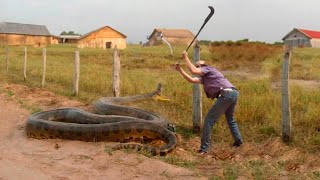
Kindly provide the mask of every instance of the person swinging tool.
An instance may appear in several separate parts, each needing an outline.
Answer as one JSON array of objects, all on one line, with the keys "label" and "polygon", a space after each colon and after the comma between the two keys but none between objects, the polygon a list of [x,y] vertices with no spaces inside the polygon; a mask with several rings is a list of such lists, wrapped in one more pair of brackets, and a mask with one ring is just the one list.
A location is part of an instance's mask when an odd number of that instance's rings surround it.
[{"label": "person swinging tool", "polygon": [[207,97],[213,99],[217,98],[217,99],[207,114],[204,121],[200,148],[197,152],[201,155],[207,153],[210,145],[211,139],[211,131],[214,124],[221,115],[224,114],[227,120],[228,125],[234,140],[233,146],[238,147],[242,145],[242,139],[236,122],[234,117],[235,107],[237,103],[238,97],[238,92],[236,88],[223,76],[223,74],[213,67],[205,64],[205,62],[200,60],[194,65],[191,63],[188,57],[188,54],[185,50],[182,54],[182,58],[186,63],[187,69],[193,74],[198,76],[196,77],[192,77],[181,68],[179,63],[175,64],[175,68],[188,82],[193,83],[202,84]]}]

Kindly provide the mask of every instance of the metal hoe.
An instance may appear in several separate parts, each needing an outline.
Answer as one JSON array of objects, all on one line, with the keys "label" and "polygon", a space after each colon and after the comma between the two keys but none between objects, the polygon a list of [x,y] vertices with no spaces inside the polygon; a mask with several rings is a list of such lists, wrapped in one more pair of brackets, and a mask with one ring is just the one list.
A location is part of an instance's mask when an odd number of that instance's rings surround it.
[{"label": "metal hoe", "polygon": [[[212,6],[208,6],[210,9],[210,13],[206,18],[203,24],[200,29],[196,35],[193,39],[192,41],[187,48],[186,51],[188,51],[188,50],[193,43],[194,41],[200,33],[202,29],[203,29],[206,24],[210,19],[213,15],[215,11],[213,7]],[[178,65],[180,63],[181,59],[178,61]]]}]

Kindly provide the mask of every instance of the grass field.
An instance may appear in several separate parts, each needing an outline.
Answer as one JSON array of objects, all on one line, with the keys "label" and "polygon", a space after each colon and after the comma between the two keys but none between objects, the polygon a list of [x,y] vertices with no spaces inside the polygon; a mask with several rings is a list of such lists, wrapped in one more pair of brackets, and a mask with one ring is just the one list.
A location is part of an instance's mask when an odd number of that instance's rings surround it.
[{"label": "grass field", "polygon": [[[272,137],[281,136],[281,87],[276,86],[281,80],[281,67],[283,59],[282,47],[260,43],[238,43],[236,44],[221,44],[209,47],[201,46],[201,58],[224,72],[225,76],[238,88],[240,93],[238,106],[236,112],[236,118],[245,142],[261,143]],[[149,101],[136,104],[138,107],[158,113],[177,125],[178,132],[186,138],[191,138],[195,136],[192,132],[192,86],[181,77],[174,69],[174,65],[179,59],[185,47],[174,47],[174,55],[170,57],[169,50],[166,46],[148,47],[143,48],[137,45],[128,45],[127,49],[121,51],[121,96],[140,94],[155,90],[158,83],[163,83],[163,90],[162,95],[171,99],[170,101]],[[80,49],[80,60],[81,68],[80,73],[79,96],[72,96],[72,82],[74,55],[75,47],[71,45],[57,45],[47,47],[47,69],[45,89],[86,103],[90,103],[103,96],[112,96],[112,50],[88,49]],[[300,147],[312,153],[319,152],[320,146],[320,132],[319,117],[320,93],[319,88],[314,88],[297,84],[290,84],[293,139],[290,145]],[[9,74],[5,70],[5,47],[0,47],[0,81],[4,82],[21,84],[31,87],[41,87],[42,71],[42,49],[28,47],[27,81],[23,81],[23,53],[24,47],[10,47],[9,66]],[[320,82],[320,49],[294,49],[291,60],[290,75],[291,79],[316,82]],[[219,143],[223,142],[232,143],[231,135],[222,116],[214,127],[212,135],[213,143]],[[212,105],[212,101],[203,96],[203,109],[204,115]],[[193,51],[188,51],[191,58]]]}]

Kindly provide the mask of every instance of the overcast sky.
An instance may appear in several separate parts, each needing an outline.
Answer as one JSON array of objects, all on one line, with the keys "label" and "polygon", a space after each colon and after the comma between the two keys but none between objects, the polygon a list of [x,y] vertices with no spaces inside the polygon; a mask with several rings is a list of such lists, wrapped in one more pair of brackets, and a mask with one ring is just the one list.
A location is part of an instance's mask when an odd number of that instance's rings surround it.
[{"label": "overcast sky", "polygon": [[64,31],[74,31],[77,33],[83,34],[107,25],[119,31],[127,36],[127,42],[131,43],[146,42],[148,34],[149,36],[154,28],[177,28],[189,29],[195,34],[197,33],[210,11],[208,5],[215,7],[215,14],[204,28],[198,38],[200,40],[209,40],[213,41],[222,40],[232,40],[249,39],[252,41],[260,41],[271,42],[280,41],[288,32],[294,28],[302,28],[320,31],[320,0],[163,0],[159,1],[153,0],[0,0],[0,21],[33,24],[46,25],[51,33],[57,35]]}]

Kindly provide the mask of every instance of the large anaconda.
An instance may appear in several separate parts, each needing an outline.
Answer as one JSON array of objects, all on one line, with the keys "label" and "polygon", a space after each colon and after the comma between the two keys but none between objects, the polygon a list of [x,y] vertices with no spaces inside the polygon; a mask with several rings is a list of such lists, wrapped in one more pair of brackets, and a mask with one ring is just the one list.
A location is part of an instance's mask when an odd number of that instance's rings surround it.
[{"label": "large anaconda", "polygon": [[55,138],[88,141],[111,141],[124,143],[134,141],[149,141],[155,139],[159,139],[165,142],[164,146],[158,147],[141,144],[121,144],[114,147],[116,148],[133,147],[137,149],[144,149],[151,152],[154,155],[165,155],[176,147],[176,138],[174,134],[166,128],[167,122],[165,119],[153,113],[139,109],[123,105],[123,104],[136,101],[141,100],[155,96],[161,92],[161,84],[159,84],[157,90],[151,93],[141,95],[121,97],[107,97],[101,98],[95,103],[95,107],[98,114],[95,114],[74,108],[64,108],[45,111],[33,114],[27,119],[26,126],[26,132],[27,136],[38,139],[51,139]]}]

